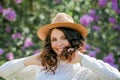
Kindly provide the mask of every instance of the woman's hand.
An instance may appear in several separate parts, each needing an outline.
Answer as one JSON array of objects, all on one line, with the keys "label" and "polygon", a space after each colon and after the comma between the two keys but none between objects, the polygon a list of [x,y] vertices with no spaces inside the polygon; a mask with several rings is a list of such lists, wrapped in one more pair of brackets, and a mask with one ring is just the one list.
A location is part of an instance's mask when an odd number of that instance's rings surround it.
[{"label": "woman's hand", "polygon": [[80,63],[82,58],[80,54],[82,54],[78,51],[77,51],[71,56],[73,56],[71,61],[67,63],[75,64],[76,63]]},{"label": "woman's hand", "polygon": [[41,66],[40,55],[42,54],[40,53],[27,57],[24,61],[24,65],[27,66],[32,65],[36,65]]}]

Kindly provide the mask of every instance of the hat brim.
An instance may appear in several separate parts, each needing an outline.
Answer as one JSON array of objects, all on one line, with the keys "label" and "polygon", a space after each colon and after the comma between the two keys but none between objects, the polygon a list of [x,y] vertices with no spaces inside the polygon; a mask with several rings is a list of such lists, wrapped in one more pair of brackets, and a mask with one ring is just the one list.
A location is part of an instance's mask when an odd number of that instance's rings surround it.
[{"label": "hat brim", "polygon": [[67,22],[62,22],[58,23],[50,24],[40,27],[37,32],[37,36],[42,40],[44,41],[46,38],[50,29],[60,27],[64,27],[73,29],[78,31],[78,33],[79,31],[81,35],[82,35],[85,39],[88,34],[88,31],[87,30],[83,25],[75,23]]}]

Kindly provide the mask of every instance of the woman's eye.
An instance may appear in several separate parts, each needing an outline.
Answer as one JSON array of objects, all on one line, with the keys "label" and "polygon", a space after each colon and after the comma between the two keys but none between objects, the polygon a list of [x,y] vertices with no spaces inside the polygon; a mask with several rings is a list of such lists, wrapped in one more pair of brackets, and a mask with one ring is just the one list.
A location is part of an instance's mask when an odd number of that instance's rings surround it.
[{"label": "woman's eye", "polygon": [[56,41],[56,39],[51,39],[51,41]]}]

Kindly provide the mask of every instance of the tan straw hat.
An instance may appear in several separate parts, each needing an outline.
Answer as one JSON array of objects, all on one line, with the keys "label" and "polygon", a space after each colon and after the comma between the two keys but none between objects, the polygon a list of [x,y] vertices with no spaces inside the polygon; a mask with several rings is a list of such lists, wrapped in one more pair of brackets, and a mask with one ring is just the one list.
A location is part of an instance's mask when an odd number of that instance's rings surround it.
[{"label": "tan straw hat", "polygon": [[44,41],[46,38],[50,29],[58,27],[63,27],[70,28],[76,30],[81,33],[81,34],[85,39],[88,33],[87,30],[83,25],[75,23],[74,22],[71,16],[68,15],[64,13],[58,13],[54,19],[53,20],[51,24],[48,24],[43,26],[39,28],[37,32],[37,36],[42,40]]}]

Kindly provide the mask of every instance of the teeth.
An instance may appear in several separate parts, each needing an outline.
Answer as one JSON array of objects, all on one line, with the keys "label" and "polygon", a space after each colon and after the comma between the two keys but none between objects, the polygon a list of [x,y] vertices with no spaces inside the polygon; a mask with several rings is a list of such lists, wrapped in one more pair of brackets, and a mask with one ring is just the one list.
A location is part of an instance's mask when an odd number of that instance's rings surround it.
[{"label": "teeth", "polygon": [[57,50],[62,51],[64,49],[59,49]]}]

